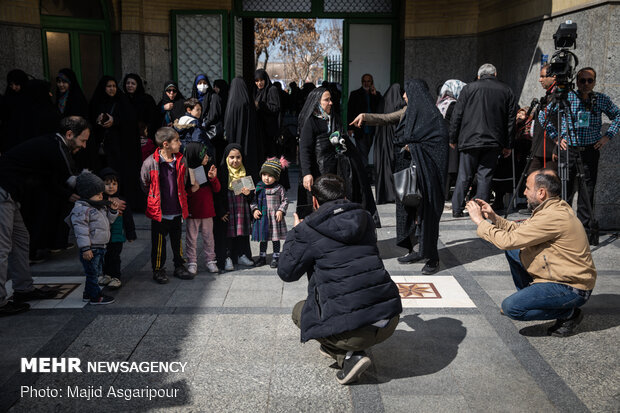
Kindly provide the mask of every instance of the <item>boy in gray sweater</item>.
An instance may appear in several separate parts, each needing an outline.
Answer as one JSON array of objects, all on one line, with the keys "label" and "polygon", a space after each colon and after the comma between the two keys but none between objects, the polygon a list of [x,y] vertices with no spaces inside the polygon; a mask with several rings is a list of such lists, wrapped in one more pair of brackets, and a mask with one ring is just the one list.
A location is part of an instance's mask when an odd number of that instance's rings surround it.
[{"label": "boy in gray sweater", "polygon": [[69,218],[75,234],[81,262],[83,266],[86,278],[85,288],[83,299],[93,305],[109,304],[114,302],[114,298],[103,294],[98,284],[98,277],[103,275],[103,262],[106,250],[105,248],[110,239],[110,224],[114,222],[118,214],[118,202],[109,200],[103,201],[104,182],[97,176],[85,170],[76,179],[76,191],[80,198],[75,204]]}]

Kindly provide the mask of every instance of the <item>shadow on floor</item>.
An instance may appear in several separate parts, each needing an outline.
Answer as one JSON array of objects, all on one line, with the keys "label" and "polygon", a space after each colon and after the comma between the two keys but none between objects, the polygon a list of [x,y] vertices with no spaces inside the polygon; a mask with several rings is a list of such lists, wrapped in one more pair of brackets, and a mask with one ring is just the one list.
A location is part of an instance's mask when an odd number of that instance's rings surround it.
[{"label": "shadow on floor", "polygon": [[[576,329],[576,334],[597,331],[601,331],[614,328],[620,325],[620,312],[618,306],[620,299],[620,295],[614,294],[602,294],[598,295],[592,295],[590,299],[583,308],[584,319]],[[547,322],[522,328],[519,332],[522,335],[529,337],[536,337],[547,336],[547,329],[552,326],[554,321]]]},{"label": "shadow on floor", "polygon": [[428,375],[433,374],[445,368],[456,358],[459,346],[466,336],[467,330],[460,320],[448,317],[441,317],[428,320],[423,320],[418,314],[403,316],[400,321],[410,327],[413,331],[396,330],[392,337],[372,350],[372,358],[379,371],[372,367],[362,384],[389,382],[394,379]]}]

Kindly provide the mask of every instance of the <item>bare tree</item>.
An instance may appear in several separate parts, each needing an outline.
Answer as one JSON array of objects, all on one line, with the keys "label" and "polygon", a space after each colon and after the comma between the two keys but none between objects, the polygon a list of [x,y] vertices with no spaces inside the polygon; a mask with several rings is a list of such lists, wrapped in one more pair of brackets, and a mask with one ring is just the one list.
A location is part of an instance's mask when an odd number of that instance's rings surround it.
[{"label": "bare tree", "polygon": [[283,19],[269,18],[263,18],[261,19],[255,19],[255,67],[258,68],[260,56],[264,54],[265,58],[263,68],[266,70],[270,55],[270,52],[285,30],[285,23]]},{"label": "bare tree", "polygon": [[308,79],[314,66],[321,64],[326,51],[326,45],[320,42],[320,35],[315,29],[316,19],[290,19],[285,22],[285,29],[280,38],[280,49],[284,55],[284,59],[287,64],[287,69],[292,76],[289,77],[303,82]]}]

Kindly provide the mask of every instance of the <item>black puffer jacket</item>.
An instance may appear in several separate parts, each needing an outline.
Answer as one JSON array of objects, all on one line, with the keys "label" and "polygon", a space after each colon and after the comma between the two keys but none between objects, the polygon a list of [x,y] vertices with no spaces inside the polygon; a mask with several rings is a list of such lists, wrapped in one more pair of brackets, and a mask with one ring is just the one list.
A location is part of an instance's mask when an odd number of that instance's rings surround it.
[{"label": "black puffer jacket", "polygon": [[512,148],[514,144],[515,124],[517,109],[514,95],[509,87],[492,75],[483,75],[479,80],[468,84],[462,89],[451,117],[450,130],[450,143],[458,143],[458,149],[461,151],[480,148]]},{"label": "black puffer jacket", "polygon": [[308,296],[301,315],[301,341],[325,337],[370,325],[380,320],[389,319],[401,313],[402,307],[398,289],[383,265],[377,246],[376,229],[371,215],[358,204],[343,199],[326,203],[289,232],[279,261],[278,274],[286,283],[300,279],[303,274],[309,273]]}]

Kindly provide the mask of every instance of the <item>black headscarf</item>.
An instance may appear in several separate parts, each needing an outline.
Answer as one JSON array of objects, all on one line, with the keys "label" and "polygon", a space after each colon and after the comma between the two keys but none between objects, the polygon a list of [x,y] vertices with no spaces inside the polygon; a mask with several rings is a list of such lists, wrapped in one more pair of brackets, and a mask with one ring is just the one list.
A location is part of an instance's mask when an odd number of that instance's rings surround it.
[{"label": "black headscarf", "polygon": [[[158,126],[166,126],[170,123],[174,122],[174,120],[180,118],[185,113],[183,102],[186,100],[179,89],[177,82],[168,79],[164,84],[162,93],[162,97],[157,106],[160,110],[161,118]],[[170,88],[174,88],[178,91],[173,101],[171,100],[165,91]],[[173,103],[173,108],[169,111],[164,111],[163,106],[169,103]]]},{"label": "black headscarf", "polygon": [[[149,127],[149,135],[152,139],[158,127],[158,119],[156,105],[152,96],[146,93],[143,82],[140,76],[133,73],[125,74],[122,85],[123,90],[129,101],[134,107],[138,122],[141,122]],[[136,81],[137,85],[135,92],[132,94],[128,93],[126,89],[126,84],[128,79],[132,79]]]},{"label": "black headscarf", "polygon": [[23,85],[19,98],[16,102],[15,110],[13,113],[13,121],[17,123],[18,132],[16,136],[18,142],[23,142],[27,140],[38,136],[55,133],[60,119],[60,115],[52,101],[50,94],[51,85],[48,81],[39,79],[31,79]]},{"label": "black headscarf", "polygon": [[254,78],[255,81],[261,79],[265,81],[265,85],[263,89],[259,89],[254,84],[253,91],[253,95],[254,101],[259,102],[267,100],[268,93],[272,85],[270,78],[267,72],[263,69],[259,69],[255,71]]},{"label": "black headscarf", "polygon": [[[69,81],[69,88],[67,92],[66,100],[64,106],[64,110],[60,113],[63,117],[76,115],[77,116],[88,117],[88,105],[87,100],[80,86],[75,73],[71,68],[64,68],[59,71],[57,78],[61,77]],[[56,86],[56,93],[57,105],[60,111],[61,93]]]},{"label": "black headscarf", "polygon": [[[228,103],[225,113],[224,129],[225,129],[228,142],[240,145],[243,148],[242,153],[248,154],[244,161],[244,165],[248,174],[253,176],[256,180],[260,167],[260,163],[263,159],[263,148],[257,144],[256,135],[256,113],[254,105],[251,101],[245,83],[242,78],[238,77],[232,80],[230,88]],[[224,150],[224,154],[229,151],[228,146]]]},{"label": "black headscarf", "polygon": [[13,69],[7,73],[7,85],[5,91],[5,97],[13,95],[17,93],[12,90],[9,84],[13,83],[21,86],[22,90],[25,85],[31,77],[22,70],[18,69]]},{"label": "black headscarf", "polygon": [[[305,122],[313,116],[320,114],[320,102],[323,94],[329,90],[323,86],[312,90],[306,99],[298,117],[298,133],[302,132]],[[331,115],[331,123],[330,129],[332,132],[341,128],[341,123],[337,117]]]},{"label": "black headscarf", "polygon": [[394,141],[398,148],[408,144],[413,159],[417,167],[417,176],[422,194],[422,204],[419,211],[421,236],[419,240],[420,244],[420,254],[426,258],[437,258],[437,243],[439,228],[439,222],[443,209],[445,198],[445,185],[447,173],[448,149],[448,131],[442,115],[436,107],[427,86],[419,79],[406,81],[405,88],[408,99],[407,111],[401,122],[405,124],[401,134],[397,134]]},{"label": "black headscarf", "polygon": [[229,92],[229,88],[230,90],[228,83],[223,79],[216,79],[214,82],[214,89],[216,86],[219,90],[219,92],[216,92],[220,97],[222,104],[222,108],[226,108],[228,100]]},{"label": "black headscarf", "polygon": [[[202,73],[197,75],[194,80],[192,88],[191,97],[198,99],[202,103],[206,97],[210,97],[210,94],[214,93],[212,87],[210,80],[206,74]],[[200,93],[197,88],[198,81],[205,80],[207,84],[208,88],[205,93]],[[204,103],[203,106],[204,108]]]},{"label": "black headscarf", "polygon": [[206,145],[200,142],[189,142],[185,147],[183,155],[184,155],[187,162],[187,166],[192,169],[194,169],[201,165],[203,158],[206,153]]}]

